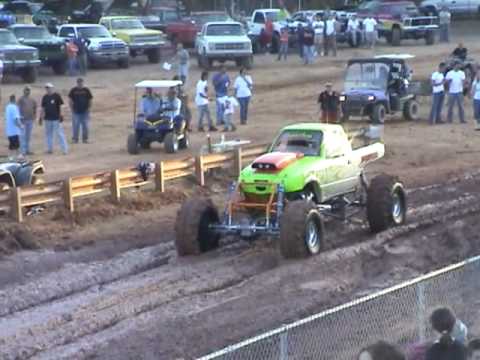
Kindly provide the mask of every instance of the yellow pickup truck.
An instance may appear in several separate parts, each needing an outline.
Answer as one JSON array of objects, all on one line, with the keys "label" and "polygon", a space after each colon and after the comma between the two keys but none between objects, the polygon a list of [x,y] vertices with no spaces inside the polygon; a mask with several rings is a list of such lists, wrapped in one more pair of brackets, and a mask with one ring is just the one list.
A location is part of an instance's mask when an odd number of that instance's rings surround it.
[{"label": "yellow pickup truck", "polygon": [[142,23],[138,18],[131,16],[107,16],[100,19],[99,23],[107,28],[111,34],[127,43],[129,47],[131,56],[135,57],[142,54],[147,56],[150,63],[159,63],[161,59],[161,49],[165,44],[164,35],[161,31],[146,29]]}]

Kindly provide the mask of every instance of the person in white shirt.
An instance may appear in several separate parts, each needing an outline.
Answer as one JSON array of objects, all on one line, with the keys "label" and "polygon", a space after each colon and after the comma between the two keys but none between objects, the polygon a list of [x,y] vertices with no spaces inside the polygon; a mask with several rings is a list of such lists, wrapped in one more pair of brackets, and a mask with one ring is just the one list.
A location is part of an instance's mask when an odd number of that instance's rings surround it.
[{"label": "person in white shirt", "polygon": [[465,74],[461,69],[461,65],[457,62],[454,67],[454,69],[449,71],[446,76],[445,79],[449,87],[448,108],[447,120],[449,123],[453,123],[453,111],[456,103],[458,107],[459,117],[461,123],[466,123],[465,118],[463,99],[463,94],[465,79],[466,79]]},{"label": "person in white shirt", "polygon": [[377,34],[376,30],[377,24],[376,20],[371,16],[369,16],[364,20],[363,21],[363,25],[365,33],[365,38],[367,46],[373,49],[375,45]]},{"label": "person in white shirt", "polygon": [[445,63],[439,63],[438,70],[433,73],[431,77],[432,93],[432,105],[429,120],[431,125],[444,123],[441,119],[441,115],[445,96],[444,91],[444,85],[445,81],[444,77],[445,67]]},{"label": "person in white shirt", "polygon": [[335,58],[337,50],[336,33],[336,21],[333,15],[328,15],[328,17],[326,21],[325,20],[324,35],[324,47],[325,45],[324,52],[324,56],[328,56],[330,50],[332,50],[333,55]]},{"label": "person in white shirt", "polygon": [[350,37],[351,40],[354,47],[356,47],[358,43],[358,33],[360,25],[359,21],[356,16],[355,14],[348,20],[347,25],[347,32]]},{"label": "person in white shirt", "polygon": [[209,108],[208,87],[208,72],[204,71],[201,74],[201,79],[197,82],[196,89],[195,101],[199,115],[198,126],[198,132],[204,132],[203,119],[206,115],[209,128],[209,131],[218,131],[213,125],[211,117]]},{"label": "person in white shirt", "polygon": [[476,121],[476,125],[475,130],[480,131],[480,68],[477,72],[473,82],[471,91],[471,95],[473,98],[473,103],[474,117]]},{"label": "person in white shirt", "polygon": [[5,109],[5,134],[9,142],[9,149],[12,153],[12,155],[17,155],[20,147],[20,138],[22,131],[23,126],[21,122],[21,118],[15,95],[11,95],[8,103]]},{"label": "person in white shirt", "polygon": [[235,80],[234,85],[235,95],[239,103],[240,107],[240,121],[242,125],[246,125],[248,118],[248,110],[249,104],[252,94],[253,85],[253,81],[251,77],[247,72],[245,68],[241,68],[239,74]]},{"label": "person in white shirt", "polygon": [[235,125],[233,123],[233,118],[235,111],[235,107],[239,106],[239,104],[236,98],[228,94],[227,95],[221,98],[220,100],[224,110],[224,127],[223,132],[231,131],[235,131],[236,129]]}]

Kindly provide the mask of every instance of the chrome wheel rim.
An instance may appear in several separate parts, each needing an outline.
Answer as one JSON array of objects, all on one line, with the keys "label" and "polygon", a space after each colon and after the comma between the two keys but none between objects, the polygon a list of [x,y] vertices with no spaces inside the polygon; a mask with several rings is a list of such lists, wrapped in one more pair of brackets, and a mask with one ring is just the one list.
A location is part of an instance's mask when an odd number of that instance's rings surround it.
[{"label": "chrome wheel rim", "polygon": [[320,250],[320,238],[317,223],[313,220],[311,220],[307,222],[305,240],[310,253],[315,254]]},{"label": "chrome wheel rim", "polygon": [[397,191],[393,195],[392,215],[393,221],[397,224],[401,224],[403,221],[403,211],[404,213],[403,205],[403,201]]}]

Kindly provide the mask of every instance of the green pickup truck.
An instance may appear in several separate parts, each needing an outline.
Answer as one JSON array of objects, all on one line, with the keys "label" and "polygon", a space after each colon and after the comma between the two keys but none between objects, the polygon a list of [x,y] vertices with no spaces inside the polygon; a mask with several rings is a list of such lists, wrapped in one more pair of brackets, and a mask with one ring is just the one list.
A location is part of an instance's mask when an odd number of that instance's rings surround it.
[{"label": "green pickup truck", "polygon": [[35,82],[37,77],[38,69],[41,63],[38,52],[36,48],[20,44],[13,33],[6,29],[0,29],[0,60],[2,60],[4,68],[3,71],[4,74],[13,74],[21,76],[24,82],[29,83]]},{"label": "green pickup truck", "polygon": [[135,57],[142,54],[146,55],[150,63],[159,63],[161,59],[161,49],[165,44],[163,33],[161,31],[146,29],[142,23],[138,18],[131,16],[108,16],[101,18],[99,23],[107,28],[111,34],[127,43],[129,47],[131,56]]},{"label": "green pickup truck", "polygon": [[392,226],[404,224],[406,217],[406,195],[403,185],[396,177],[384,174],[378,175],[368,182],[364,171],[366,165],[384,156],[384,144],[379,142],[353,150],[351,140],[340,125],[312,123],[301,123],[284,127],[267,152],[241,171],[238,181],[230,186],[224,212],[220,214],[211,200],[198,197],[186,200],[178,213],[175,227],[177,252],[180,256],[197,254],[216,248],[222,235],[236,235],[250,239],[260,235],[279,236],[280,253],[287,258],[299,258],[319,253],[326,243],[324,218],[345,220],[354,216],[364,207],[371,232],[381,232]]},{"label": "green pickup truck", "polygon": [[67,65],[67,56],[65,46],[65,42],[63,39],[53,35],[48,31],[46,27],[42,26],[18,24],[10,27],[11,30],[21,44],[31,46],[39,50],[39,57],[43,65],[50,66],[56,75],[62,75],[66,73]]}]

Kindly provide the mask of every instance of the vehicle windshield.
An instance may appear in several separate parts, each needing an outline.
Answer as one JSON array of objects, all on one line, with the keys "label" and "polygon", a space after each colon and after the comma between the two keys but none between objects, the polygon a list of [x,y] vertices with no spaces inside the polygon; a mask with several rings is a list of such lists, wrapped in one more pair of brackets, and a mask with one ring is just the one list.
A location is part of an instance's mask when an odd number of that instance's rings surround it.
[{"label": "vehicle windshield", "polygon": [[379,5],[377,1],[365,1],[360,3],[357,9],[363,11],[370,11],[378,7],[378,5]]},{"label": "vehicle windshield", "polygon": [[116,20],[111,20],[112,29],[144,29],[144,27],[140,20],[136,19],[120,19]]},{"label": "vehicle windshield", "polygon": [[239,36],[244,34],[243,27],[239,24],[213,24],[208,26],[206,34],[208,36]]},{"label": "vehicle windshield", "polygon": [[78,30],[82,37],[87,38],[110,38],[111,36],[107,29],[101,26],[93,26],[91,27],[79,27]]},{"label": "vehicle windshield", "polygon": [[279,17],[279,12],[277,11],[267,11],[266,13],[265,11],[266,18],[272,21],[273,22],[277,22]]},{"label": "vehicle windshield", "polygon": [[285,130],[280,135],[272,147],[271,151],[284,152],[290,152],[301,153],[307,156],[318,156],[320,153],[320,147],[323,137],[323,133],[320,131],[296,130]]},{"label": "vehicle windshield", "polygon": [[16,38],[11,32],[7,31],[0,31],[0,45],[17,45],[18,43],[17,39]]},{"label": "vehicle windshield", "polygon": [[192,21],[193,21],[198,25],[202,25],[208,22],[221,22],[230,20],[229,16],[225,13],[221,13],[217,14],[192,14],[191,17]]},{"label": "vehicle windshield", "polygon": [[45,27],[18,27],[13,30],[14,33],[17,38],[34,39],[48,39],[52,38],[52,36]]},{"label": "vehicle windshield", "polygon": [[345,91],[364,89],[386,90],[387,86],[388,78],[390,71],[388,64],[378,62],[378,63],[372,62],[374,63],[352,63],[347,69],[345,80]]}]

